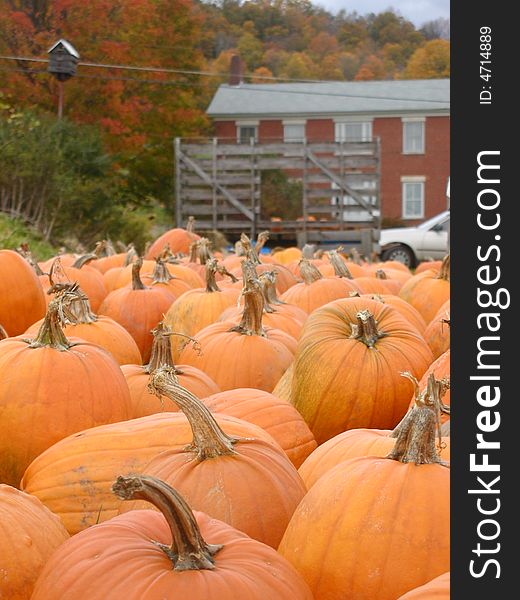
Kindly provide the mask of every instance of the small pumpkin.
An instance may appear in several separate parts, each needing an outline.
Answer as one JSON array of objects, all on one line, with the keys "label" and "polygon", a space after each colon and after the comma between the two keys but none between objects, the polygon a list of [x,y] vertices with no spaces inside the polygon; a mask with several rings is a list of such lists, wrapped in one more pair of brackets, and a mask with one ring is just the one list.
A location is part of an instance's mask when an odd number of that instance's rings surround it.
[{"label": "small pumpkin", "polygon": [[148,250],[145,257],[148,260],[153,260],[164,253],[165,246],[173,253],[177,253],[188,254],[190,245],[194,241],[198,240],[199,236],[194,231],[195,221],[193,217],[189,217],[187,225],[185,229],[181,228],[175,228],[167,231],[154,241]]},{"label": "small pumpkin", "polygon": [[301,578],[290,565],[271,548],[252,539],[228,525],[199,512],[193,513],[181,495],[168,485],[151,476],[118,477],[111,489],[122,500],[142,499],[159,510],[132,511],[80,533],[58,549],[39,576],[32,600],[61,600],[67,598],[124,598],[128,600],[173,600],[189,598],[193,600],[219,600],[233,597],[254,600],[313,600],[311,593]]},{"label": "small pumpkin", "polygon": [[26,600],[30,598],[38,575],[54,551],[70,537],[60,519],[49,511],[37,498],[8,485],[0,484],[0,524],[2,532],[0,539],[0,597],[9,600]]},{"label": "small pumpkin", "polygon": [[187,365],[181,365],[175,366],[172,359],[171,342],[171,336],[175,334],[161,321],[152,331],[154,339],[149,363],[145,365],[135,364],[125,364],[121,369],[129,387],[132,407],[131,412],[132,418],[138,418],[167,410],[171,412],[178,410],[175,404],[165,406],[163,400],[149,390],[148,386],[151,374],[161,366],[167,366],[173,369],[181,385],[198,397],[204,397],[220,392],[218,387],[207,374],[194,367]]},{"label": "small pumpkin", "polygon": [[425,339],[430,347],[435,358],[437,358],[450,348],[450,300],[447,300],[441,307],[424,332]]}]

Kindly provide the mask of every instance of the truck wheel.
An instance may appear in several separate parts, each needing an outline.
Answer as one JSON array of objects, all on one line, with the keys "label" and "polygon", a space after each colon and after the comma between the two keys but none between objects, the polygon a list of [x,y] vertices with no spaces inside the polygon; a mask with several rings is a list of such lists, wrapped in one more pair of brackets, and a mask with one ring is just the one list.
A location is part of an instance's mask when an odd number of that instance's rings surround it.
[{"label": "truck wheel", "polygon": [[416,263],[416,259],[414,254],[412,250],[406,246],[402,245],[397,245],[387,250],[382,253],[382,260],[385,261],[389,260],[398,261],[404,264],[409,267],[414,267]]}]

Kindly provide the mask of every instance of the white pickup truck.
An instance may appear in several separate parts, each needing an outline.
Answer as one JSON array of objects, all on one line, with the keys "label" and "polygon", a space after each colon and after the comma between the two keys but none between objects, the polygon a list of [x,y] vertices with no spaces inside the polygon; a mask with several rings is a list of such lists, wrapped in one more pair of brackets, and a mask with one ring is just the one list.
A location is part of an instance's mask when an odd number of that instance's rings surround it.
[{"label": "white pickup truck", "polygon": [[449,246],[450,211],[447,210],[415,227],[381,229],[379,244],[381,249],[380,255],[382,260],[397,260],[413,268],[420,260],[441,259],[447,254]]}]

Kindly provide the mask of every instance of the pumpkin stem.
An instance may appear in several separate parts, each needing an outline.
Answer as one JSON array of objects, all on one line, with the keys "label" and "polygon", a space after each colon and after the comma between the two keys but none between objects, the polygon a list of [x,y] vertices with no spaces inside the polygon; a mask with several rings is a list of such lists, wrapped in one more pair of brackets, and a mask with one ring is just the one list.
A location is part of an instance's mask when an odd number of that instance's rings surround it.
[{"label": "pumpkin stem", "polygon": [[217,284],[215,276],[218,269],[218,261],[214,258],[206,262],[205,266],[206,286],[206,292],[210,293],[215,292],[219,292],[221,291]]},{"label": "pumpkin stem", "polygon": [[317,267],[307,259],[301,259],[299,262],[300,273],[306,285],[309,285],[318,280],[323,278],[323,276]]},{"label": "pumpkin stem", "polygon": [[268,240],[269,240],[270,232],[267,230],[260,232],[257,237],[257,239],[254,250],[258,257],[259,257],[260,254],[262,249],[265,245]]},{"label": "pumpkin stem", "polygon": [[199,242],[198,251],[198,257],[200,264],[205,265],[207,261],[213,258],[210,248],[211,248],[211,241],[206,238],[200,238]]},{"label": "pumpkin stem", "polygon": [[351,325],[352,331],[350,339],[356,339],[364,343],[367,347],[371,348],[375,346],[376,342],[387,335],[383,332],[378,330],[377,323],[369,310],[364,310],[356,313],[357,323]]},{"label": "pumpkin stem", "polygon": [[222,275],[229,277],[231,279],[232,283],[236,283],[240,280],[223,265],[218,265],[217,263],[217,272],[221,274]]},{"label": "pumpkin stem", "polygon": [[177,404],[188,420],[193,434],[193,441],[187,449],[197,454],[197,459],[201,461],[219,456],[236,454],[233,446],[237,440],[226,435],[222,430],[207,407],[195,396],[179,384],[174,368],[167,366],[162,366],[150,374],[149,391],[159,396],[164,395]]},{"label": "pumpkin stem", "polygon": [[84,255],[83,255],[76,259],[74,263],[72,265],[73,268],[77,268],[80,269],[87,264],[92,261],[98,259],[98,256],[94,253],[89,253]]},{"label": "pumpkin stem", "polygon": [[112,486],[113,493],[122,500],[133,500],[140,499],[151,503],[161,512],[169,525],[172,537],[172,545],[168,546],[158,542],[154,542],[169,558],[175,571],[215,569],[213,556],[224,546],[217,544],[209,544],[203,539],[193,513],[185,500],[179,493],[164,482],[156,478],[144,475],[127,477],[119,476]]},{"label": "pumpkin stem", "polygon": [[136,261],[132,264],[132,290],[143,290],[147,288],[143,283],[140,277],[140,271],[142,267],[143,263],[142,257],[138,257]]},{"label": "pumpkin stem", "polygon": [[171,337],[176,336],[188,338],[183,346],[192,343],[194,350],[199,354],[201,350],[200,345],[196,339],[184,334],[173,332],[162,320],[151,332],[153,336],[153,342],[149,364],[143,366],[144,373],[149,374],[162,366],[172,367],[177,375],[183,374],[183,371],[176,367],[173,361],[171,346]]},{"label": "pumpkin stem", "polygon": [[99,318],[92,311],[88,297],[80,287],[78,283],[56,283],[46,292],[49,294],[58,294],[66,292],[71,295],[71,299],[68,309],[72,318],[72,322],[75,324],[88,324],[96,322]]},{"label": "pumpkin stem", "polygon": [[387,274],[386,273],[383,269],[377,269],[375,273],[375,277],[378,279],[383,280],[387,280],[388,278]]},{"label": "pumpkin stem", "polygon": [[4,327],[0,324],[0,340],[6,339],[8,336],[7,332]]},{"label": "pumpkin stem", "polygon": [[[262,287],[266,306],[266,312],[272,312],[273,311],[271,305],[285,305],[286,303],[280,300],[277,295],[276,283],[277,271],[278,270],[274,269],[273,270],[264,272],[259,275],[258,279]],[[268,310],[267,307],[271,307],[271,311]]]},{"label": "pumpkin stem", "polygon": [[361,257],[357,249],[353,247],[350,251],[350,253],[352,260],[355,264],[362,265]]},{"label": "pumpkin stem", "polygon": [[193,216],[189,216],[188,219],[186,227],[186,231],[193,234],[195,231],[195,217]]},{"label": "pumpkin stem", "polygon": [[251,241],[248,236],[244,233],[242,233],[240,239],[242,246],[246,256],[246,259],[250,261],[255,266],[261,263],[255,248],[252,247]]},{"label": "pumpkin stem", "polygon": [[338,250],[333,250],[326,253],[328,255],[330,263],[334,269],[335,275],[342,278],[353,279],[353,277],[347,266],[340,256]]},{"label": "pumpkin stem", "polygon": [[235,243],[234,248],[236,257],[240,257],[245,256],[245,253],[244,248],[241,241],[239,240]]},{"label": "pumpkin stem", "polygon": [[311,260],[316,257],[315,256],[315,249],[316,251],[315,245],[306,243],[303,247],[302,250],[302,258],[309,260]]},{"label": "pumpkin stem", "polygon": [[126,254],[123,266],[125,267],[133,263],[138,257],[137,251],[136,250],[133,244],[130,244],[126,253]]},{"label": "pumpkin stem", "polygon": [[27,340],[30,348],[50,347],[62,351],[68,350],[72,345],[65,335],[62,329],[62,324],[71,323],[76,323],[76,318],[71,309],[71,304],[78,301],[77,288],[77,284],[66,285],[58,284],[61,289],[57,291],[55,298],[49,304],[45,318],[34,340]]},{"label": "pumpkin stem", "polygon": [[97,258],[101,258],[115,255],[116,252],[110,240],[101,240],[96,243],[93,253],[95,254]]},{"label": "pumpkin stem", "polygon": [[442,434],[441,429],[440,414],[448,409],[442,402],[442,398],[449,388],[449,380],[445,378],[437,381],[433,373],[429,376],[425,390],[421,392],[417,379],[408,372],[402,372],[402,376],[407,378],[413,383],[415,390],[415,405],[405,416],[392,433],[391,437],[397,438],[393,451],[386,457],[405,463],[425,464],[434,463],[445,464],[438,455],[435,441],[437,433],[440,447]]},{"label": "pumpkin stem", "polygon": [[27,261],[34,270],[38,276],[45,275],[38,263],[34,258],[31,252],[27,243],[22,243],[18,249],[17,247],[17,252]]},{"label": "pumpkin stem", "polygon": [[450,281],[450,254],[447,254],[444,258],[441,265],[439,272],[437,276],[438,279],[443,279],[447,281]]},{"label": "pumpkin stem", "polygon": [[159,284],[166,284],[174,278],[168,270],[165,261],[159,257],[155,259],[156,263],[152,276],[152,285]]},{"label": "pumpkin stem", "polygon": [[241,323],[228,331],[235,331],[243,335],[257,335],[265,337],[265,332],[262,325],[262,316],[265,304],[262,287],[257,276],[255,266],[252,262],[245,260],[242,264],[244,286],[240,294],[244,299],[244,306]]}]

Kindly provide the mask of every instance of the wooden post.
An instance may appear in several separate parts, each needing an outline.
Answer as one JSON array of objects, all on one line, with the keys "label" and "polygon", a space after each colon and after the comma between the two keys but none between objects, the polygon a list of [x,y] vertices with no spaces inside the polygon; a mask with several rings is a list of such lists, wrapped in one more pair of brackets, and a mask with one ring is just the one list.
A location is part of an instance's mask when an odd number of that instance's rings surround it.
[{"label": "wooden post", "polygon": [[176,137],[174,141],[175,170],[175,208],[176,220],[175,227],[182,227],[182,213],[181,190],[181,175],[180,154],[181,150],[180,148],[181,138]]},{"label": "wooden post", "polygon": [[303,187],[302,207],[303,219],[303,238],[304,244],[308,243],[307,221],[308,217],[308,194],[307,196],[308,188],[308,157],[307,140],[305,139],[303,143],[304,155]]},{"label": "wooden post", "polygon": [[255,149],[255,138],[251,136],[250,141],[250,162],[251,166],[250,177],[251,203],[251,209],[253,213],[253,219],[251,225],[251,238],[252,240],[256,237],[257,221],[258,218],[256,210],[255,187],[255,173],[256,169],[255,160],[256,156]]},{"label": "wooden post", "polygon": [[215,184],[217,180],[217,138],[213,138],[212,157],[212,175],[213,179],[212,192],[212,225],[214,230],[217,230],[218,219],[217,208],[218,199],[217,194],[217,188]]},{"label": "wooden post", "polygon": [[58,119],[61,119],[63,114],[64,89],[64,82],[60,80],[58,80]]}]

